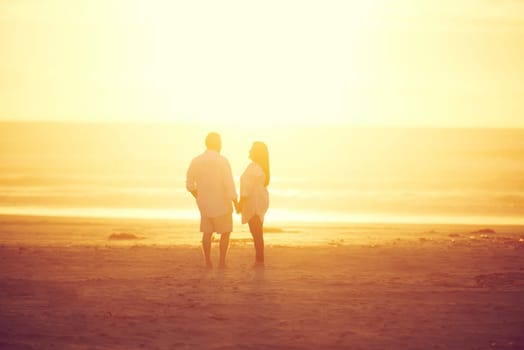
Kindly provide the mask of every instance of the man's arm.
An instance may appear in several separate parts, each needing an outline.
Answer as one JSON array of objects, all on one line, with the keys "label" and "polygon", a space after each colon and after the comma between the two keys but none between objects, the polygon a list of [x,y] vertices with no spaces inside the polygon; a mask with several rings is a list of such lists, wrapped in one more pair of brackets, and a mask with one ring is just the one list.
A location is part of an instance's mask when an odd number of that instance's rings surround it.
[{"label": "man's arm", "polygon": [[237,208],[237,194],[231,168],[229,163],[226,159],[224,169],[224,184],[226,191],[226,192],[235,205],[235,208]]},{"label": "man's arm", "polygon": [[195,172],[196,171],[194,161],[192,161],[190,165],[186,174],[186,188],[196,199],[198,193],[197,188]]}]

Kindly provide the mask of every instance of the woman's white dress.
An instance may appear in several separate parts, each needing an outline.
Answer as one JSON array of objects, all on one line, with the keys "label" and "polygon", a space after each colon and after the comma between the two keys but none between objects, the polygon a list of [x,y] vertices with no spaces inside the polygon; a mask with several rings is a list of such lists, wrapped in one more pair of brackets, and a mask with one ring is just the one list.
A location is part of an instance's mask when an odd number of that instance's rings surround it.
[{"label": "woman's white dress", "polygon": [[269,196],[266,185],[264,187],[265,179],[265,174],[261,167],[256,162],[251,162],[242,175],[240,179],[240,195],[242,199],[242,209],[241,211],[243,224],[247,223],[253,216],[258,215],[263,223],[265,213],[266,213],[269,206]]}]

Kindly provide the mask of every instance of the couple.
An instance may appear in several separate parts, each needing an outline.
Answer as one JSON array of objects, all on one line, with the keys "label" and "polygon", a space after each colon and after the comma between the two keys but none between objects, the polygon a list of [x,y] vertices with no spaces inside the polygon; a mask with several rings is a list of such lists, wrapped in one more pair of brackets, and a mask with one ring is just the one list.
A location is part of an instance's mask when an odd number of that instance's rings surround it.
[{"label": "couple", "polygon": [[203,234],[202,241],[203,250],[207,267],[212,269],[211,250],[212,233],[216,232],[221,235],[220,244],[220,255],[219,268],[226,268],[225,261],[233,225],[232,220],[233,204],[237,213],[241,213],[243,224],[248,223],[253,239],[256,253],[255,267],[264,267],[264,250],[263,227],[264,216],[268,208],[269,200],[267,188],[270,179],[269,162],[269,156],[267,146],[261,142],[254,142],[250,150],[249,156],[252,161],[245,170],[240,179],[240,201],[237,200],[237,194],[229,162],[224,156],[220,155],[221,147],[221,138],[218,133],[210,132],[205,139],[206,151],[192,160],[187,172],[186,185],[187,190],[195,197],[201,215],[200,230]]}]

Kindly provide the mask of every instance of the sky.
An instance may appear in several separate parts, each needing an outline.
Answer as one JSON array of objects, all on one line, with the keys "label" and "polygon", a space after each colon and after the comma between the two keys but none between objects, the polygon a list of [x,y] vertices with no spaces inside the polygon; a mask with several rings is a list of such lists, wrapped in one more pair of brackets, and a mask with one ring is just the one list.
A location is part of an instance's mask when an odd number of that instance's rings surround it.
[{"label": "sky", "polygon": [[242,125],[317,124],[386,126],[481,127],[524,128],[524,47],[524,0],[424,0],[312,1],[302,0],[232,1],[0,0],[0,120],[19,121],[138,121],[222,123]]}]

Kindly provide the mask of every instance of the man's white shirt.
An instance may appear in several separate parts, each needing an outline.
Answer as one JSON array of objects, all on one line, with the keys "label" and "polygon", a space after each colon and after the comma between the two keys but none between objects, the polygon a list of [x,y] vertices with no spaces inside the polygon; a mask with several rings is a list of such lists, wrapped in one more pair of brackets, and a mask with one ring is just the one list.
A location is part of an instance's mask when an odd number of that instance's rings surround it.
[{"label": "man's white shirt", "polygon": [[197,204],[202,216],[211,217],[216,217],[232,213],[232,201],[237,198],[237,194],[230,165],[228,160],[218,152],[213,150],[207,150],[200,155],[194,158],[191,163],[187,172],[186,187],[190,192],[197,190]]}]

